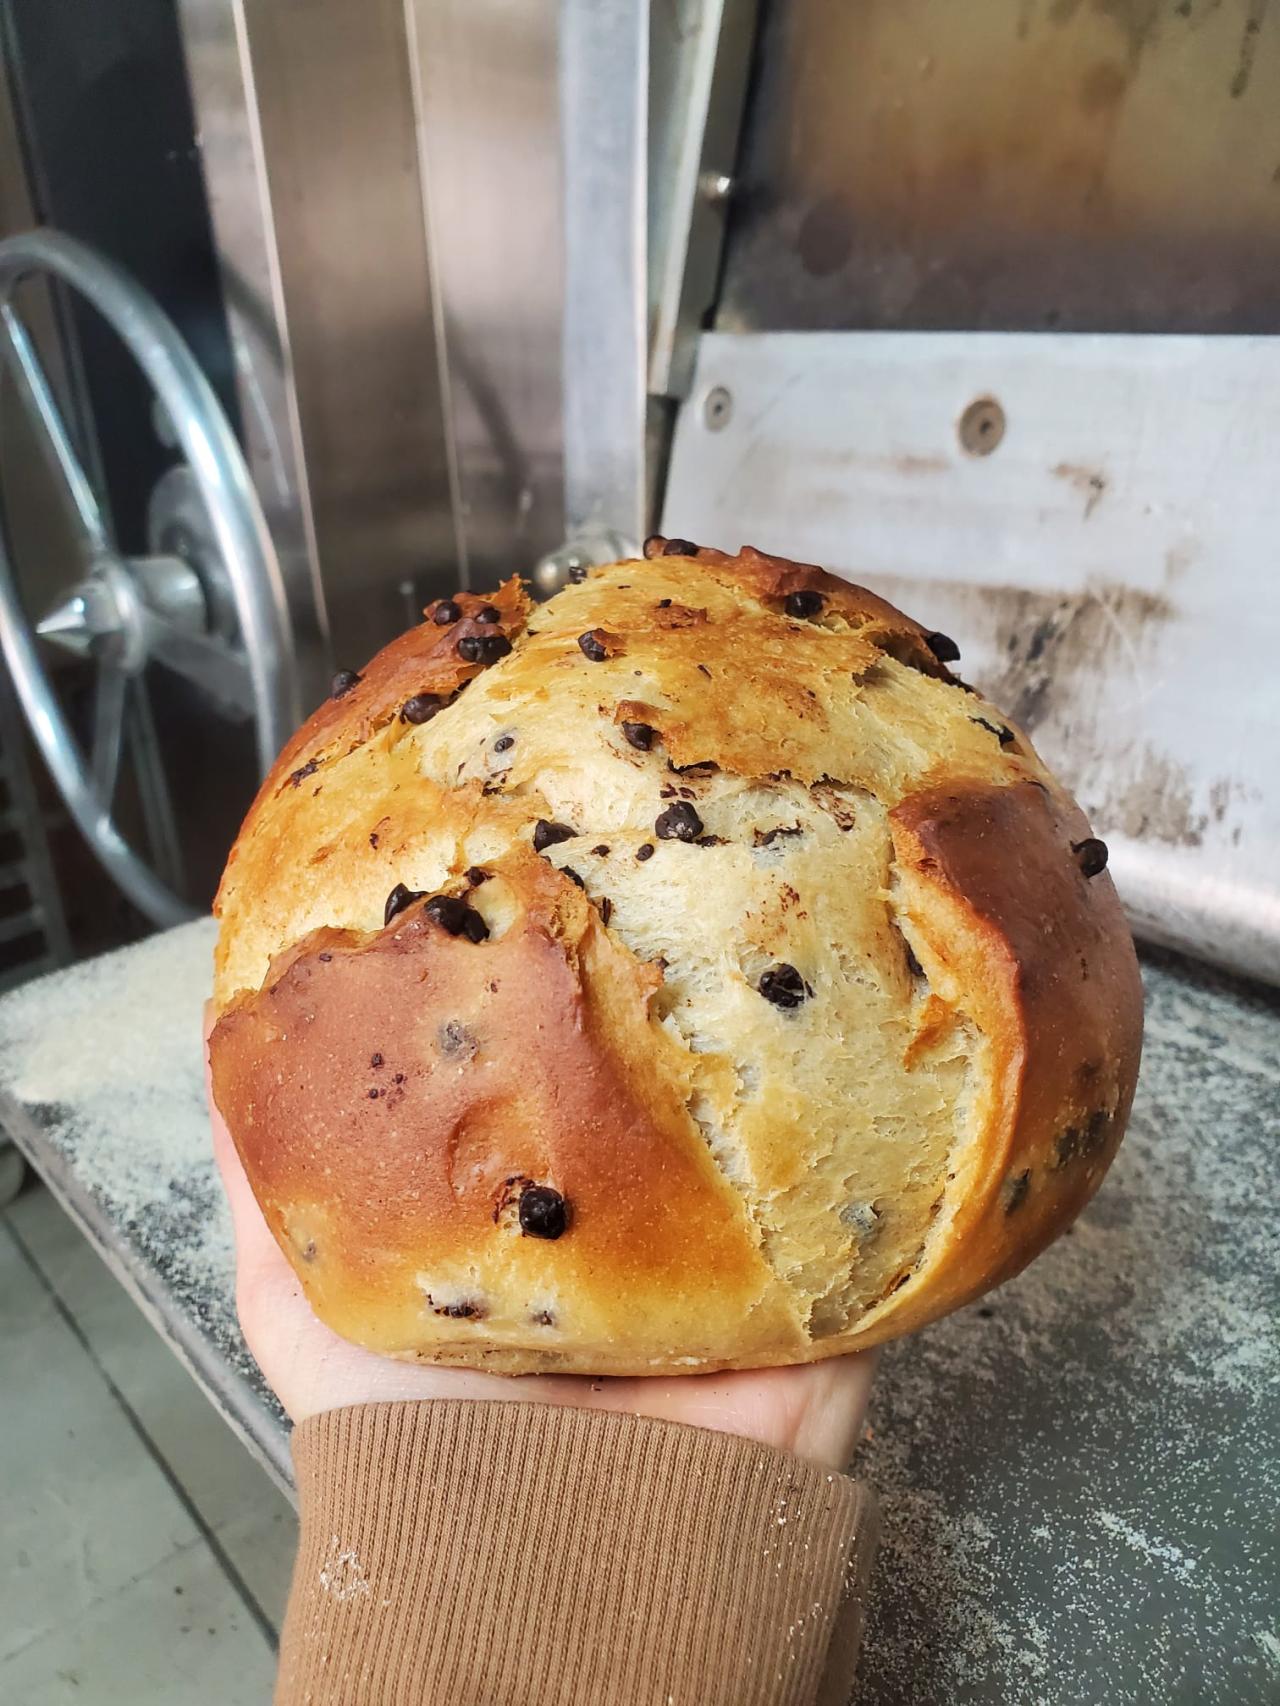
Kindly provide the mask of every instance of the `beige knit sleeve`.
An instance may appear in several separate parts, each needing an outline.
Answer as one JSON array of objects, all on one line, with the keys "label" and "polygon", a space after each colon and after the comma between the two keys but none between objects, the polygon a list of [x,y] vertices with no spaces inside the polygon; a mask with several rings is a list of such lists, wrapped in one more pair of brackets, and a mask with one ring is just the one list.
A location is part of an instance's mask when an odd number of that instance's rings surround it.
[{"label": "beige knit sleeve", "polygon": [[293,1443],[300,1499],[301,1538],[281,1647],[276,1706],[571,1706],[843,1706],[850,1692],[875,1524],[872,1500],[863,1485],[738,1437],[644,1418],[525,1403],[444,1401],[370,1405],[324,1413],[299,1425]]}]

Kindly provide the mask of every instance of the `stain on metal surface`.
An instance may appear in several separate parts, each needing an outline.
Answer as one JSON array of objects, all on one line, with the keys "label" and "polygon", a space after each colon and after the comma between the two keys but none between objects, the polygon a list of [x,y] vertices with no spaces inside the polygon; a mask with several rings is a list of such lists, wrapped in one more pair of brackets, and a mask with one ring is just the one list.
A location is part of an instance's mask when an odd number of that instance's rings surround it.
[{"label": "stain on metal surface", "polygon": [[1269,5],[1269,0],[1250,0],[1248,15],[1245,22],[1240,47],[1238,65],[1230,87],[1230,94],[1234,100],[1243,96],[1249,86],[1257,53],[1259,38]]},{"label": "stain on metal surface", "polygon": [[1101,471],[1076,464],[1061,461],[1050,470],[1053,475],[1067,482],[1081,492],[1085,499],[1083,517],[1086,521],[1093,513],[1108,488],[1108,479]]},{"label": "stain on metal surface", "polygon": [[1212,829],[1229,841],[1235,834],[1228,821],[1232,806],[1243,797],[1241,785],[1227,773],[1213,779],[1207,789],[1184,764],[1139,734],[1140,723],[1124,707],[1140,707],[1151,681],[1159,672],[1166,628],[1178,617],[1174,603],[1162,593],[1099,580],[1075,592],[877,577],[876,589],[923,620],[944,619],[963,638],[964,651],[990,661],[973,672],[974,684],[1032,738],[1045,760],[1069,781],[1098,832],[1176,847],[1201,847]]},{"label": "stain on metal surface", "polygon": [[1273,180],[1280,143],[1280,34],[1264,0],[1183,0],[988,0],[976,7],[945,0],[780,0],[764,10],[756,92],[746,117],[716,325],[719,330],[934,329],[1274,332],[1280,329],[1280,229]]}]

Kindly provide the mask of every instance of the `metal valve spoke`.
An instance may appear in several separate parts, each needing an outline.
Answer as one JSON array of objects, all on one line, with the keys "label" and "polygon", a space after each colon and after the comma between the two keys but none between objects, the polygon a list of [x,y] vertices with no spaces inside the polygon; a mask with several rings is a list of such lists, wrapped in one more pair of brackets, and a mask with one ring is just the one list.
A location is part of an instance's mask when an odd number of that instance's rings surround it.
[{"label": "metal valve spoke", "polygon": [[104,659],[99,663],[95,683],[90,771],[95,797],[104,811],[110,811],[118,779],[124,730],[128,677],[115,662]]},{"label": "metal valve spoke", "polygon": [[42,449],[54,473],[59,476],[69,496],[81,548],[91,560],[111,549],[110,538],[92,487],[77,456],[48,381],[27,332],[10,303],[0,305],[0,323],[5,335],[5,351],[20,399],[39,430]]},{"label": "metal valve spoke", "polygon": [[[87,756],[81,753],[44,668],[20,598],[0,525],[0,642],[31,729],[69,810],[105,869],[148,917],[164,926],[192,916],[179,894],[183,883],[181,850],[148,694],[146,668],[155,661],[193,682],[224,716],[254,719],[260,771],[264,775],[300,717],[298,684],[283,586],[266,525],[233,433],[192,353],[157,305],[120,269],[69,237],[48,231],[0,240],[0,358],[11,370],[51,468],[64,484],[86,567],[85,575],[39,623],[40,638],[96,665],[93,736]],[[171,534],[148,556],[127,558],[114,547],[109,523],[80,462],[28,333],[12,307],[11,293],[25,276],[50,274],[83,295],[114,330],[151,384],[183,460],[166,478],[182,470],[199,506],[196,533],[207,536],[208,548],[192,560]],[[126,751],[155,869],[126,844],[110,813]]]}]

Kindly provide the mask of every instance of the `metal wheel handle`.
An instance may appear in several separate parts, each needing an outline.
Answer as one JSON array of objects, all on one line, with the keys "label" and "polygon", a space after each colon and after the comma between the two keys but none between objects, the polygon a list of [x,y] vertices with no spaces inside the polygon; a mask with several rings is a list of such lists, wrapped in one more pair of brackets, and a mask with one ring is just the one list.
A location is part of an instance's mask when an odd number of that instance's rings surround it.
[{"label": "metal wheel handle", "polygon": [[[238,445],[207,380],[172,322],[128,274],[78,241],[56,232],[40,231],[0,241],[0,358],[8,363],[52,469],[65,485],[86,576],[38,628],[44,636],[98,660],[93,754],[86,765],[42,665],[20,599],[0,527],[0,643],[34,737],[73,818],[110,876],[150,920],[165,926],[192,917],[194,912],[126,843],[111,817],[128,683],[154,656],[196,681],[225,704],[240,702],[255,715],[258,767],[264,775],[301,716],[286,598],[271,540]],[[241,645],[216,632],[207,589],[187,563],[176,557],[124,558],[116,547],[102,508],[79,461],[27,332],[11,306],[18,281],[33,274],[50,275],[84,295],[132,353],[165,411],[207,514],[227,608],[234,611]]]}]

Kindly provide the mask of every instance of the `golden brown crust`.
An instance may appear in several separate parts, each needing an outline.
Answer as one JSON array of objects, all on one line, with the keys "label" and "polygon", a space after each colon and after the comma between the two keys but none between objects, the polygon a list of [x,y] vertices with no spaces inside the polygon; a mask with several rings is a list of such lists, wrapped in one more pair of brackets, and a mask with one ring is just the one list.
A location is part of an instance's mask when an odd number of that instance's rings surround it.
[{"label": "golden brown crust", "polygon": [[[683,1063],[671,1048],[661,1077],[639,1069],[654,1056],[648,1004],[662,979],[613,945],[581,891],[551,866],[528,852],[494,865],[489,880],[519,896],[521,914],[500,939],[476,943],[446,933],[417,902],[380,933],[317,931],[275,965],[267,988],[231,1004],[210,1038],[214,1093],[270,1226],[324,1318],[349,1338],[391,1354],[410,1355],[421,1347],[423,1313],[430,1314],[446,1361],[451,1345],[470,1361],[479,1323],[492,1354],[532,1344],[540,1367],[555,1368],[565,1343],[600,1366],[645,1372],[679,1343],[685,1356],[712,1361],[727,1335],[739,1341],[745,1320],[762,1352],[781,1340],[803,1349],[791,1309],[758,1252],[741,1200],[718,1174],[683,1104]],[[526,1185],[553,1189],[563,1200],[568,1229],[553,1240],[521,1232],[518,1197]]]},{"label": "golden brown crust", "polygon": [[1003,788],[959,784],[915,793],[891,813],[903,916],[918,926],[919,951],[933,987],[964,992],[965,1005],[992,1049],[991,1076],[1000,1090],[981,1144],[967,1162],[971,1176],[919,1282],[881,1319],[895,1334],[934,1318],[1015,1274],[1067,1227],[1096,1191],[1120,1143],[1136,1086],[1142,1034],[1142,988],[1137,959],[1113,883],[1106,873],[1086,878],[1073,848],[1090,834],[1083,814],[1070,801],[1041,784],[1026,782]]},{"label": "golden brown crust", "polygon": [[[812,564],[649,541],[650,560],[603,567],[528,618],[528,598],[514,581],[490,599],[460,594],[458,623],[427,623],[392,644],[298,733],[255,802],[223,879],[212,1058],[215,1093],[272,1226],[322,1318],[358,1341],[389,1352],[501,1369],[622,1373],[796,1362],[870,1344],[931,1319],[1018,1269],[1084,1206],[1116,1149],[1134,1089],[1142,1000],[1132,946],[1109,877],[1086,878],[1074,849],[1089,829],[1022,734],[948,675],[942,637]],[[383,906],[395,885],[465,901],[491,932],[484,941],[449,933],[415,901],[384,925]],[[554,1240],[520,1233],[516,1195],[527,1178],[570,1200],[570,1229]],[[513,645],[491,668],[458,655],[458,640],[499,635]],[[428,692],[447,704],[426,723],[401,718],[404,701]],[[442,1053],[448,1025],[460,1026],[461,1049]]]}]

